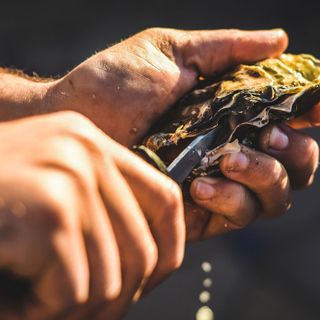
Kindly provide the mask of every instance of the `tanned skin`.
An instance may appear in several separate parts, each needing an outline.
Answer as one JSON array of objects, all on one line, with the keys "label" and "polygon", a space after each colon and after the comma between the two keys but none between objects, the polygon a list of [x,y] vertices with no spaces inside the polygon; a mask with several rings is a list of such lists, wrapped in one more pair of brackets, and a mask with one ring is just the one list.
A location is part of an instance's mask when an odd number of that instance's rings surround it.
[{"label": "tanned skin", "polygon": [[[259,216],[274,217],[281,215],[288,210],[290,189],[308,186],[311,182],[318,164],[318,146],[312,138],[287,126],[269,126],[263,130],[260,139],[260,151],[245,149],[238,153],[225,156],[219,164],[224,178],[198,178],[192,183],[190,191],[197,207],[185,209],[179,186],[132,153],[129,148],[140,141],[152,124],[182,96],[194,87],[199,76],[213,75],[240,63],[251,63],[266,58],[280,55],[287,47],[287,36],[282,30],[258,31],[220,30],[194,31],[154,28],[142,32],[89,58],[63,77],[56,79],[45,79],[28,77],[21,73],[5,69],[0,69],[0,165],[0,266],[29,281],[33,298],[25,301],[20,307],[0,304],[1,319],[120,319],[142,292],[148,291],[179,267],[183,259],[186,240],[200,240],[231,230],[243,228]],[[319,111],[312,111],[307,117],[290,124],[294,126],[319,125]]]}]

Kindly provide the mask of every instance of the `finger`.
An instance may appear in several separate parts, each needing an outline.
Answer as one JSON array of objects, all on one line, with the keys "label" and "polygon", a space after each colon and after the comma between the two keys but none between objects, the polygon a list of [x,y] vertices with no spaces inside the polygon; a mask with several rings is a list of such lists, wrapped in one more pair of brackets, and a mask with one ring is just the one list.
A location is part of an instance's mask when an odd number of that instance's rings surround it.
[{"label": "finger", "polygon": [[212,213],[210,211],[203,208],[195,204],[190,195],[190,200],[189,197],[189,187],[185,185],[186,193],[187,197],[185,197],[184,202],[186,230],[186,237],[188,241],[197,241],[201,239],[203,235],[206,226],[212,217]]},{"label": "finger", "polygon": [[225,177],[242,184],[251,190],[256,196],[260,202],[263,215],[271,217],[277,216],[283,214],[288,209],[289,203],[289,189],[290,191],[289,179],[285,169],[281,163],[267,155],[244,147],[243,146],[241,152],[231,154],[224,156],[220,163],[220,168]]},{"label": "finger", "polygon": [[102,301],[107,301],[115,299],[120,294],[121,288],[121,272],[120,255],[114,232],[109,217],[99,193],[98,189],[94,187],[86,190],[88,194],[88,204],[83,213],[83,229],[90,271],[90,299],[89,303],[98,303]]},{"label": "finger", "polygon": [[120,257],[122,269],[122,290],[118,298],[112,301],[108,304],[103,304],[95,310],[97,319],[108,317],[108,319],[119,319],[124,314],[147,279],[153,271],[157,262],[157,248],[146,220],[133,194],[125,180],[114,164],[106,160],[104,165],[97,166],[100,187],[106,208],[110,215],[110,219],[115,233],[120,253]]},{"label": "finger", "polygon": [[177,184],[171,179],[156,170],[144,161],[133,154],[126,149],[121,147],[121,153],[124,157],[118,159],[119,168],[126,178],[148,221],[152,233],[158,247],[158,261],[155,269],[148,282],[146,290],[148,290],[157,284],[180,266],[183,260],[185,244],[185,226],[183,206],[181,191]]},{"label": "finger", "polygon": [[222,178],[209,178],[202,177],[194,180],[191,184],[190,191],[194,201],[201,207],[209,210],[212,214],[211,218],[206,225],[201,236],[205,238],[231,230],[240,229],[246,226],[255,219],[260,209],[257,201],[251,192],[241,184]]},{"label": "finger", "polygon": [[260,149],[278,160],[283,164],[287,171],[290,179],[291,188],[300,188],[308,186],[313,181],[314,175],[319,163],[319,148],[315,140],[303,133],[292,129],[283,125],[279,126],[271,125],[263,129],[260,136]]},{"label": "finger", "polygon": [[115,235],[109,217],[109,215],[99,194],[98,188],[93,186],[84,190],[83,197],[88,199],[87,205],[83,207],[82,220],[82,225],[89,265],[90,273],[90,282],[89,297],[86,303],[70,311],[68,315],[68,319],[80,319],[89,318],[96,308],[98,308],[101,304],[106,305],[117,298],[121,292],[122,280],[120,254]]},{"label": "finger", "polygon": [[29,278],[31,282],[34,296],[32,301],[26,305],[24,319],[42,319],[54,316],[86,301],[89,291],[89,271],[87,258],[78,216],[79,203],[75,199],[73,181],[57,171],[53,173],[50,171],[42,174],[31,172],[30,180],[40,179],[41,182],[35,183],[39,188],[32,187],[23,189],[20,199],[24,203],[28,203],[25,199],[29,198],[29,205],[21,212],[20,222],[16,224],[17,228],[11,249],[12,255],[11,265],[14,272]]},{"label": "finger", "polygon": [[274,30],[262,31],[219,30],[207,31],[188,31],[183,39],[178,42],[178,48],[181,53],[184,66],[188,68],[195,68],[202,75],[211,75],[221,71],[231,66],[243,63],[252,63],[270,57],[279,56],[286,48],[288,44],[288,38],[285,32],[280,29],[272,29]]},{"label": "finger", "polygon": [[304,115],[295,119],[288,121],[288,124],[292,127],[296,129],[312,127],[319,127],[320,125],[320,103],[311,109],[311,111]]},{"label": "finger", "polygon": [[56,255],[39,276],[35,280],[33,286],[33,290],[37,300],[37,305],[30,304],[26,311],[27,315],[26,319],[41,319],[55,317],[61,317],[80,305],[86,302],[88,298],[89,286],[88,264],[81,232],[82,231],[70,230],[60,231],[55,237]]}]

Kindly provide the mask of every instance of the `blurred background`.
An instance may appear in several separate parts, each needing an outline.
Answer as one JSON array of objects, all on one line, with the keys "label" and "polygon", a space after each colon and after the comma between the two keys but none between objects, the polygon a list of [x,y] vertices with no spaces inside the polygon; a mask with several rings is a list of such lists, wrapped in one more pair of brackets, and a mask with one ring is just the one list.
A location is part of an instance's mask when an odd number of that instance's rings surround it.
[{"label": "blurred background", "polygon": [[[313,186],[307,190],[294,193],[293,206],[287,215],[277,220],[260,221],[246,229],[200,243],[189,245],[182,268],[145,298],[135,305],[127,316],[127,320],[144,319],[161,320],[194,319],[196,311],[201,306],[199,295],[203,289],[202,281],[208,276],[212,278],[211,298],[208,303],[218,320],[285,320],[320,320],[320,231],[320,174]],[[158,26],[188,29],[229,28],[255,29],[281,27],[288,31],[291,43],[288,51],[295,53],[310,53],[320,57],[320,2],[305,0],[300,2],[287,0],[245,1],[236,0],[180,1],[176,0],[140,1],[103,1],[85,0],[25,1],[0,0],[0,66],[19,68],[30,74],[34,72],[42,76],[57,76],[62,75],[92,54],[147,27]],[[200,267],[203,260],[212,263],[212,270],[206,275]],[[320,143],[320,132],[310,131]]]}]

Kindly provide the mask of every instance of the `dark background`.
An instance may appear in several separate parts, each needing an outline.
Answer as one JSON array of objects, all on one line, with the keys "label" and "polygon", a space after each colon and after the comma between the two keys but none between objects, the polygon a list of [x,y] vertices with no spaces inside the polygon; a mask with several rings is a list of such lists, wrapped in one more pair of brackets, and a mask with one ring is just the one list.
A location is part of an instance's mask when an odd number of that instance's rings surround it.
[{"label": "dark background", "polygon": [[[199,267],[204,260],[212,262],[213,269],[210,275],[213,280],[211,306],[218,320],[262,320],[266,319],[281,320],[320,320],[320,234],[318,230],[320,225],[320,196],[319,189],[320,175],[312,187],[294,195],[294,206],[286,216],[274,221],[260,221],[243,231],[236,232],[188,247],[185,262],[180,270],[132,309],[126,319],[185,320],[193,319],[199,305],[198,298],[205,275]],[[0,66],[21,68],[29,73],[35,72],[43,76],[62,75],[95,52],[147,27],[160,26],[190,29],[215,28],[238,28],[249,29],[283,27],[288,31],[290,38],[289,51],[295,53],[305,52],[320,56],[320,2],[304,0],[299,2],[278,0],[254,1],[225,0],[219,1],[186,1],[162,0],[145,2],[137,1],[91,1],[87,0],[57,1],[11,1],[0,0]],[[310,131],[320,142],[320,133]]]}]

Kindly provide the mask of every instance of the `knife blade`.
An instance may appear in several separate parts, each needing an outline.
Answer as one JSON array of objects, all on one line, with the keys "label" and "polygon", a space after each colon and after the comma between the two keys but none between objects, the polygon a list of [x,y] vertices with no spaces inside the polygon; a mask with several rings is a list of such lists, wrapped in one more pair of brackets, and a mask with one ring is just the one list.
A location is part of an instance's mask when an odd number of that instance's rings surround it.
[{"label": "knife blade", "polygon": [[207,151],[211,148],[218,135],[218,126],[207,133],[199,136],[194,139],[172,162],[167,168],[169,176],[179,184],[181,184],[201,160],[204,156]]}]

